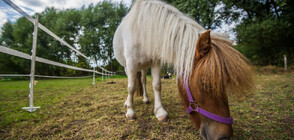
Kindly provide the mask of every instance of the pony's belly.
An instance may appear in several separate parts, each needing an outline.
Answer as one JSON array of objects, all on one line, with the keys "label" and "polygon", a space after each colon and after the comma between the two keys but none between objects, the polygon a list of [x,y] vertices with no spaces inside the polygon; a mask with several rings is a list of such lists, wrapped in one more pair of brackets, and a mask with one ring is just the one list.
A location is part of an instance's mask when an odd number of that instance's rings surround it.
[{"label": "pony's belly", "polygon": [[122,53],[120,52],[122,51],[116,50],[114,47],[114,56],[121,65],[125,67],[126,65],[126,60]]},{"label": "pony's belly", "polygon": [[130,66],[131,65],[133,68],[139,71],[140,70],[147,69],[145,68],[149,68],[151,67],[153,63],[152,63],[151,59],[150,59],[145,56],[146,57],[142,56],[138,55],[139,56],[127,57],[126,59],[127,63],[131,64],[129,65],[127,66]]},{"label": "pony's belly", "polygon": [[146,61],[144,62],[138,62],[136,63],[137,67],[137,69],[142,70],[148,68],[150,68],[152,66],[152,62],[150,61]]}]

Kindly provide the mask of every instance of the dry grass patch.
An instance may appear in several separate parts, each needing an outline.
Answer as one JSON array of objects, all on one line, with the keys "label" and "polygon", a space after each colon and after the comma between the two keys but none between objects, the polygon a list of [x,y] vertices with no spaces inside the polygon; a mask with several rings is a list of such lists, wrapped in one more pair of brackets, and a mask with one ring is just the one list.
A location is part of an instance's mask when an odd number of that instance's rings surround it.
[{"label": "dry grass patch", "polygon": [[[188,116],[181,105],[178,93],[175,79],[169,80],[162,80],[162,96],[163,104],[168,112],[170,119],[168,123],[159,123],[153,114],[153,92],[150,78],[148,78],[147,85],[147,90],[152,104],[143,104],[142,97],[135,97],[135,110],[137,118],[135,121],[127,121],[125,117],[126,110],[123,106],[125,100],[127,96],[127,79],[112,79],[102,82],[98,82],[93,86],[89,84],[77,88],[76,84],[70,85],[63,88],[61,87],[53,89],[46,87],[40,89],[52,99],[59,99],[54,102],[48,102],[42,105],[41,109],[32,114],[19,110],[14,115],[18,116],[29,115],[23,119],[14,121],[8,125],[0,124],[0,138],[5,139],[106,139],[200,139],[198,132],[190,123]],[[230,97],[230,105],[232,114],[235,120],[233,124],[235,139],[293,139],[293,123],[294,79],[294,73],[288,73],[276,75],[256,75],[256,88],[254,93],[246,95],[246,97]],[[1,108],[0,118],[6,118],[5,110]],[[117,82],[114,84],[106,84],[111,81]],[[48,98],[44,94],[41,100]],[[36,98],[41,94],[36,92]],[[62,97],[55,94],[64,94]],[[22,93],[24,91],[20,90],[16,92]],[[6,84],[4,81],[0,84]],[[75,81],[78,82],[86,82],[84,81]],[[8,101],[5,102],[10,106]],[[5,94],[1,91],[0,94]]]}]

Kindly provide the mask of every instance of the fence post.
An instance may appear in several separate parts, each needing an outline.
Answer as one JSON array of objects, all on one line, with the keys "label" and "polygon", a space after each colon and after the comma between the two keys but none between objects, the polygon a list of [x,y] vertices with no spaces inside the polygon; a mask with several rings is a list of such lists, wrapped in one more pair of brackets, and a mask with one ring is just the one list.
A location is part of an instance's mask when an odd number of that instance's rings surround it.
[{"label": "fence post", "polygon": [[102,70],[102,82],[103,80],[103,75],[104,77],[103,68]]},{"label": "fence post", "polygon": [[30,102],[29,104],[31,105],[28,107],[24,107],[21,109],[24,109],[30,112],[34,112],[36,110],[40,108],[41,107],[34,107],[33,104],[33,95],[34,85],[35,69],[36,52],[37,42],[38,26],[38,14],[36,14],[34,24],[33,42],[32,48],[31,65],[30,83],[29,85],[30,89],[30,96],[29,94]]},{"label": "fence post", "polygon": [[284,55],[284,65],[286,72],[287,70],[287,58],[285,54]]},{"label": "fence post", "polygon": [[93,83],[91,84],[95,85],[95,66],[93,66]]}]

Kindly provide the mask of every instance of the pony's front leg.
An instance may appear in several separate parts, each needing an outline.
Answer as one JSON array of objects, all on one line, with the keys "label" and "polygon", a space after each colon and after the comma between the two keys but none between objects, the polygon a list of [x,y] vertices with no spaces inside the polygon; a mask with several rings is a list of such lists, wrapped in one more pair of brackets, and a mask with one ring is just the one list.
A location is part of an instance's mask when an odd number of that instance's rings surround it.
[{"label": "pony's front leg", "polygon": [[135,87],[136,85],[135,84],[136,72],[134,72],[128,71],[128,95],[126,103],[127,109],[127,111],[126,116],[128,120],[134,120],[135,118],[135,113],[133,109],[133,98],[136,87]]},{"label": "pony's front leg", "polygon": [[168,114],[164,108],[161,101],[161,80],[160,75],[161,67],[159,64],[158,66],[154,66],[151,68],[152,76],[152,82],[154,93],[154,113],[157,119],[161,122],[165,122],[169,119],[167,117],[168,115]]}]

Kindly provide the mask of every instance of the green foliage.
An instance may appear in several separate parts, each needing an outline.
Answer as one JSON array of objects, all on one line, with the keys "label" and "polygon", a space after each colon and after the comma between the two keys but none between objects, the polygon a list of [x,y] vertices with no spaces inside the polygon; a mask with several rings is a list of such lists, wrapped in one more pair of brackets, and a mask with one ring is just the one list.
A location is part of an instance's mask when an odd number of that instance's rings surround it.
[{"label": "green foliage", "polygon": [[[239,23],[234,30],[237,36],[237,44],[236,48],[246,56],[251,59],[254,64],[267,65],[271,64],[278,65],[283,65],[283,55],[286,54],[288,60],[294,60],[294,43],[293,45],[294,37],[294,28],[293,24],[294,18],[294,0],[248,0],[244,1],[236,0],[165,0],[176,7],[181,11],[187,14],[207,29],[214,29],[219,26],[223,22],[230,24],[235,20]],[[294,62],[290,61],[290,64]]]},{"label": "green foliage", "polygon": [[285,54],[288,58],[290,64],[293,63],[294,53],[293,44],[294,46],[294,35],[293,23],[294,17],[293,6],[293,1],[287,0],[270,0],[264,1],[258,0],[242,1],[235,0],[231,1],[225,1],[228,7],[236,7],[242,11],[244,16],[243,20],[240,24],[236,26],[235,30],[237,37],[237,44],[236,48],[240,51],[247,57],[255,64],[264,65],[283,65],[283,55]]},{"label": "green foliage", "polygon": [[[128,9],[125,5],[121,3],[116,5],[108,1],[103,1],[95,6],[91,5],[86,9],[83,10],[81,24],[83,35],[80,36],[79,44],[81,45],[81,49],[87,56],[91,56],[93,58],[97,61],[98,60],[103,61],[104,65],[108,65],[112,64],[113,56],[113,52],[112,45],[114,33],[121,20],[125,16]],[[116,68],[114,69],[112,68],[115,66],[109,67],[113,70],[117,70],[117,64],[115,64]]]},{"label": "green foliage", "polygon": [[[233,0],[165,0],[194,19],[207,29],[214,29],[220,26],[222,22],[231,23],[236,20],[239,23],[234,30],[237,36],[237,44],[236,48],[252,61],[255,64],[266,65],[270,64],[277,65],[282,65],[283,61],[283,55],[286,54],[291,65],[294,59],[294,28],[293,24],[294,18],[294,0],[249,0],[245,1]],[[61,11],[54,8],[46,8],[43,12],[39,14],[39,22],[70,44],[78,49],[83,53],[103,65],[107,69],[112,71],[123,70],[117,61],[114,59],[112,46],[113,36],[116,29],[122,19],[127,13],[128,7],[122,3],[113,3],[107,0],[104,0],[96,5],[92,5],[78,9],[69,9]],[[37,56],[43,57],[50,60],[85,68],[90,68],[90,62],[83,57],[79,56],[43,31],[39,30],[37,46]],[[6,22],[2,28],[2,34],[0,38],[0,44],[25,53],[31,54],[33,24],[23,17],[14,23]],[[0,53],[0,73],[19,73],[26,74],[30,72],[30,61]],[[62,68],[40,63],[36,64],[36,74],[72,76],[87,75],[87,73],[79,71]]]},{"label": "green foliage", "polygon": [[283,62],[283,55],[291,51],[289,46],[290,40],[288,40],[289,36],[286,29],[289,29],[290,25],[289,23],[280,21],[274,18],[270,18],[259,22],[255,21],[251,21],[247,24],[241,24],[237,26],[235,30],[238,37],[237,42],[239,43],[236,48],[256,64],[266,64],[264,65],[270,64],[281,65]]},{"label": "green foliage", "polygon": [[221,10],[217,10],[217,5],[218,7],[221,3],[221,1],[219,0],[165,0],[169,3],[173,5],[179,9],[181,11],[189,16],[195,20],[200,24],[207,29],[215,29],[215,28],[220,26],[221,22],[222,17],[223,18]]},{"label": "green foliage", "polygon": [[[116,71],[120,65],[116,62],[111,62],[113,59],[112,40],[114,33],[122,18],[126,13],[128,9],[123,3],[114,3],[104,0],[106,1],[101,2],[96,5],[91,5],[86,8],[84,7],[80,9],[69,9],[61,11],[54,8],[46,8],[43,12],[39,14],[39,22],[68,43],[80,50],[86,55],[92,57],[95,61],[104,62],[104,65],[111,65],[109,70]],[[37,56],[61,63],[84,68],[90,68],[90,62],[81,56],[78,55],[46,33],[40,29],[38,30],[37,51]],[[33,34],[33,24],[23,17],[21,17],[14,23],[6,22],[2,28],[2,35],[0,38],[0,44],[7,47],[29,54],[31,53]],[[0,73],[17,73],[26,74],[30,73],[30,61],[16,57],[0,53]],[[54,66],[41,63],[36,63],[36,74],[70,76],[87,75],[88,73]]]}]

